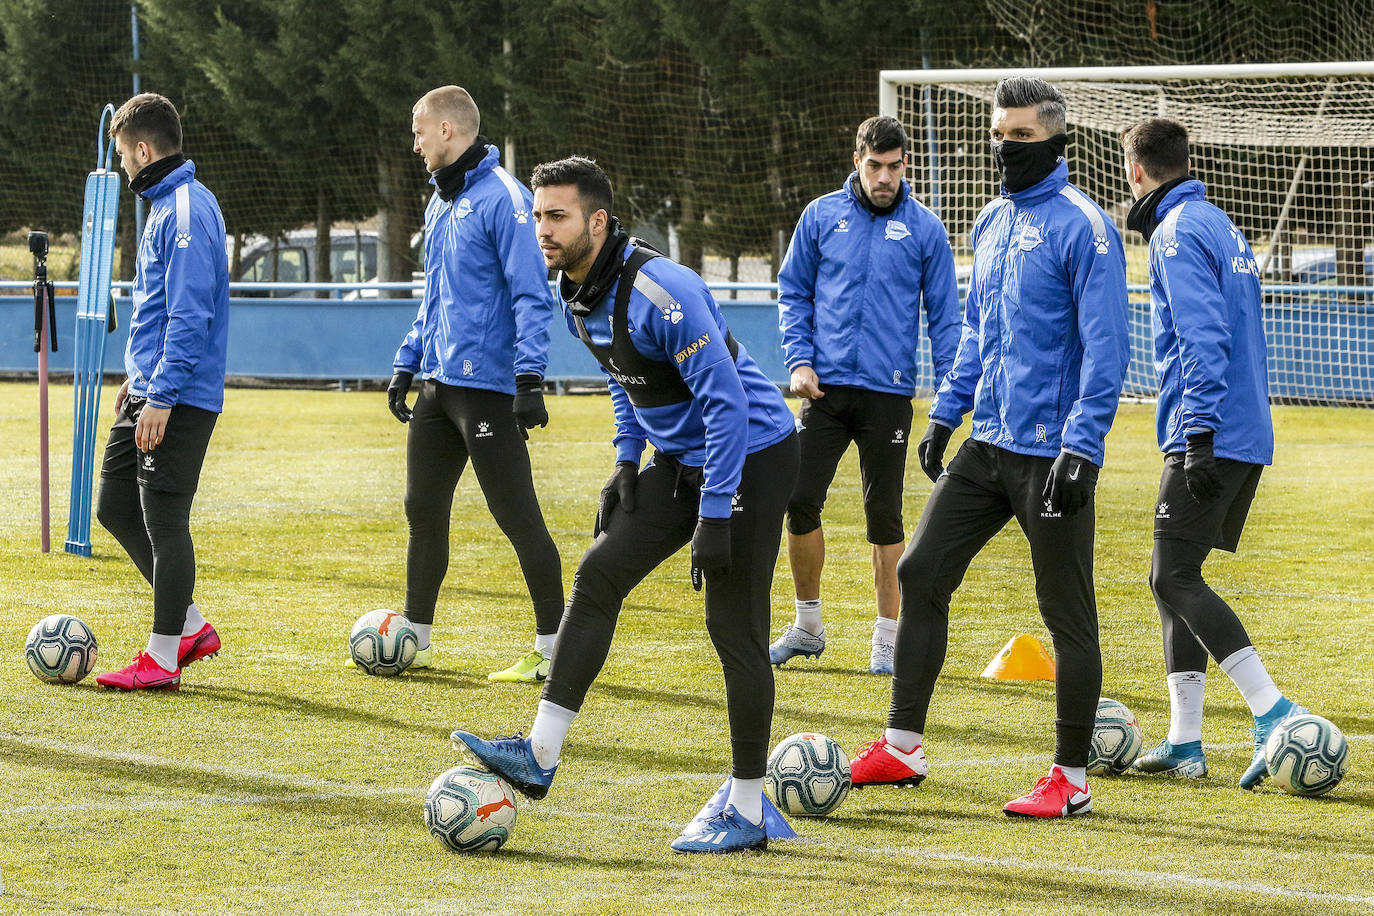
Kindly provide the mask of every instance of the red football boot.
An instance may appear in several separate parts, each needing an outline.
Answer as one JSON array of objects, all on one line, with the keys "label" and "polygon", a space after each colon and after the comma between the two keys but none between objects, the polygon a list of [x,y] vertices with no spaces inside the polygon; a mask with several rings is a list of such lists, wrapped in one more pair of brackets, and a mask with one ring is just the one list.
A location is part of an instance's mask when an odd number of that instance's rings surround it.
[{"label": "red football boot", "polygon": [[135,654],[132,663],[120,671],[104,673],[97,676],[97,683],[103,686],[123,690],[157,689],[166,690],[178,690],[180,683],[180,670],[170,671],[165,670],[146,652],[141,651]]},{"label": "red football boot", "polygon": [[850,765],[852,785],[856,789],[871,785],[917,786],[929,773],[923,749],[919,745],[909,754],[904,754],[897,749],[889,746],[885,736],[861,745]]},{"label": "red football boot", "polygon": [[178,658],[178,665],[183,668],[192,663],[204,659],[214,657],[221,650],[221,641],[215,629],[207,622],[198,632],[190,636],[184,636],[180,639]]},{"label": "red football boot", "polygon": [[1086,787],[1081,790],[1066,779],[1059,767],[1055,765],[1051,771],[1051,775],[1040,778],[1029,793],[1008,803],[1004,808],[1004,813],[1009,816],[1026,817],[1055,818],[1090,813],[1092,809],[1090,790]]}]

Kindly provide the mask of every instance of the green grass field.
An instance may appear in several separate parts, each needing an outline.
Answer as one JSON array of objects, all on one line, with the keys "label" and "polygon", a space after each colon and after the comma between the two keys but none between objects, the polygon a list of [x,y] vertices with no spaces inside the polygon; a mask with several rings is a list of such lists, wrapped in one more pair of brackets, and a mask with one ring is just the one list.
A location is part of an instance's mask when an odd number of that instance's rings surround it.
[{"label": "green grass field", "polygon": [[[122,666],[146,642],[151,594],[111,537],[97,527],[92,559],[64,555],[72,390],[53,390],[54,553],[38,553],[37,384],[1,383],[0,607],[0,912],[17,914],[686,913],[1353,913],[1374,910],[1374,500],[1374,411],[1276,407],[1278,458],[1264,478],[1239,555],[1215,558],[1208,579],[1236,606],[1280,687],[1351,735],[1351,772],[1330,797],[1308,800],[1234,785],[1249,758],[1248,709],[1213,665],[1205,730],[1213,778],[1194,782],[1095,778],[1093,815],[1068,822],[1009,821],[999,809],[1045,771],[1052,748],[1052,685],[981,680],[979,671],[1012,634],[1047,636],[1035,610],[1027,549],[1014,525],[978,557],[952,607],[951,647],[926,733],[933,774],[919,789],[854,792],[831,818],[793,822],[802,836],[757,855],[680,858],[666,846],[724,776],[728,758],[721,681],[683,553],[666,564],[628,600],[609,661],[572,731],[554,792],[543,803],[522,802],[513,842],[494,856],[452,855],[424,832],[420,801],[431,778],[459,761],[447,738],[454,726],[486,734],[529,727],[538,691],[485,680],[528,647],[533,620],[514,558],[467,474],[455,499],[452,561],[435,626],[436,668],[386,681],[341,668],[350,624],[364,610],[402,605],[404,584],[404,430],[386,413],[383,394],[231,389],[207,462],[193,520],[199,563],[198,601],[225,639],[223,655],[187,669],[181,692],[135,695],[39,683],[21,660],[27,628],[47,613],[76,612],[98,633],[101,670]],[[1153,444],[1153,404],[1122,405],[1099,488],[1098,587],[1107,694],[1139,715],[1148,745],[1163,737],[1168,717],[1156,613],[1146,583],[1159,459]],[[852,452],[830,496],[825,586],[830,646],[818,662],[795,661],[779,673],[773,740],[804,729],[826,732],[850,751],[884,725],[889,682],[866,673],[872,586]],[[569,582],[590,531],[595,499],[613,461],[607,398],[550,398],[551,425],[531,438],[537,485]],[[912,458],[906,507],[910,531],[930,488]],[[791,616],[785,550],[774,585],[775,627]]]}]

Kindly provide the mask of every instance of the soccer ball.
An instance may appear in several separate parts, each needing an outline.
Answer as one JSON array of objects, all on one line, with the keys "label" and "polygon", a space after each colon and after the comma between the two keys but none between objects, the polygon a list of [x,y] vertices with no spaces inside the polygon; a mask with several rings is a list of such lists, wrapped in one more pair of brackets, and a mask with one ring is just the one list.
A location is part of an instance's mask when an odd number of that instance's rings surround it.
[{"label": "soccer ball", "polygon": [[427,792],[424,804],[424,819],[429,832],[451,849],[457,851],[496,851],[512,837],[517,815],[514,791],[504,780],[489,771],[472,766],[460,765],[440,774],[433,782]]},{"label": "soccer ball", "polygon": [[848,758],[837,742],[822,734],[800,733],[786,738],[776,746],[768,758],[766,770],[766,783],[775,802],[782,811],[793,816],[823,816],[837,808],[851,789],[851,776]]},{"label": "soccer ball", "polygon": [[65,614],[54,614],[42,619],[31,628],[26,640],[25,657],[30,670],[40,679],[49,683],[77,683],[90,673],[96,661],[98,652],[97,641],[89,627],[77,617]]},{"label": "soccer ball", "polygon": [[369,674],[380,676],[394,676],[405,670],[414,660],[418,646],[418,636],[407,618],[388,609],[377,609],[362,615],[353,626],[349,641],[350,653],[357,667]]},{"label": "soccer ball", "polygon": [[1266,766],[1276,785],[1290,794],[1310,796],[1322,795],[1334,788],[1344,776],[1348,763],[1348,744],[1341,730],[1327,719],[1309,713],[1290,717],[1277,725],[1266,741],[1264,748]]},{"label": "soccer ball", "polygon": [[1143,743],[1143,734],[1135,716],[1123,703],[1107,698],[1099,698],[1086,772],[1093,775],[1117,775],[1123,773],[1135,760],[1141,751]]}]

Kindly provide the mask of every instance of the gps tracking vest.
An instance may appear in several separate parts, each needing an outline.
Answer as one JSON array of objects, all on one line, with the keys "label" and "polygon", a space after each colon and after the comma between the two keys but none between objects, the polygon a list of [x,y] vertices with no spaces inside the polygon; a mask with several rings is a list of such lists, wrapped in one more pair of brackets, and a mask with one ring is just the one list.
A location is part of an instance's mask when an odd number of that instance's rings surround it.
[{"label": "gps tracking vest", "polygon": [[[651,359],[638,352],[630,338],[627,318],[628,304],[632,290],[637,290],[667,315],[676,304],[671,295],[653,279],[640,273],[641,267],[650,260],[661,255],[636,239],[634,250],[626,260],[618,281],[611,322],[612,338],[608,348],[594,343],[581,316],[573,315],[579,336],[595,359],[625,391],[632,405],[637,408],[662,407],[691,400],[694,396],[674,364]],[[738,358],[738,344],[727,328],[725,332],[725,343],[733,360]]]}]

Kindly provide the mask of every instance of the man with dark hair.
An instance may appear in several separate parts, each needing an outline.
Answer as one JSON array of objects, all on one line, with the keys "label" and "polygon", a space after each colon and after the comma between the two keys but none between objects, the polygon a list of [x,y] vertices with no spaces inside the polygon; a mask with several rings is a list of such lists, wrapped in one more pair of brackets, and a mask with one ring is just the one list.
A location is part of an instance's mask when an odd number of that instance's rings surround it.
[{"label": "man with dark hair", "polygon": [[[958,353],[931,406],[929,427],[918,448],[918,460],[936,483],[898,570],[902,602],[888,727],[882,736],[862,747],[851,768],[854,785],[918,784],[928,771],[923,747],[927,710],[947,648],[950,600],[974,556],[1014,517],[1029,541],[1040,613],[1053,638],[1056,660],[1056,748],[1050,772],[1027,794],[1003,807],[1008,816],[1056,817],[1085,813],[1092,808],[1085,772],[1102,677],[1093,577],[1094,490],[1129,356],[1124,256],[1118,231],[1102,209],[1068,181],[1063,95],[1041,79],[1021,77],[1002,80],[995,93],[990,145],[1004,190],[977,218],[972,233],[974,260]],[[972,408],[972,432],[946,470],[941,464],[951,433]]]},{"label": "man with dark hair", "polygon": [[[580,563],[560,632],[561,647],[548,677],[530,735],[486,741],[462,730],[452,733],[455,745],[532,798],[543,798],[552,783],[566,735],[608,653],[623,600],[642,579],[690,542],[693,587],[706,585],[706,627],[723,667],[732,750],[732,778],[725,807],[698,827],[690,826],[670,845],[677,852],[730,852],[765,847],[762,789],[775,689],[767,655],[770,593],[785,505],[795,480],[798,454],[792,416],[779,392],[730,333],[708,288],[696,274],[629,237],[610,213],[610,183],[592,160],[573,158],[538,166],[533,175],[535,226],[547,266],[557,270],[569,330],[581,338],[606,373],[616,421],[616,469],[603,490],[593,530],[595,541]],[[651,462],[641,470],[640,458],[647,442],[656,446]]]},{"label": "man with dark hair", "polygon": [[151,205],[138,249],[129,335],[125,353],[126,378],[115,398],[116,418],[104,453],[97,518],[118,540],[153,589],[154,617],[148,645],[122,670],[98,675],[99,685],[126,690],[179,688],[182,667],[219,652],[222,640],[193,601],[196,567],[188,520],[207,448],[223,404],[228,324],[228,266],[223,219],[215,196],[195,178],[196,166],[182,154],[180,117],[172,103],[161,95],[146,92],[127,101],[112,118],[109,130],[132,190]]},{"label": "man with dark hair", "polygon": [[914,197],[903,175],[909,162],[905,130],[894,117],[873,117],[858,127],[853,170],[842,189],[812,201],[802,213],[778,277],[780,322],[792,393],[804,398],[798,421],[802,469],[788,508],[787,541],[795,593],[795,619],[770,648],[770,660],[777,666],[797,655],[818,656],[825,648],[820,591],[825,545],[820,513],[838,464],[851,442],[858,444],[867,536],[872,552],[877,611],[871,643],[870,672],[891,675],[899,602],[896,566],[904,547],[902,501],[919,343],[921,307],[924,303],[936,387],[952,364],[959,337],[958,305],[953,258],[946,230],[938,218]]},{"label": "man with dark hair", "polygon": [[1187,132],[1181,123],[1153,117],[1122,132],[1126,177],[1136,202],[1126,223],[1148,241],[1156,367],[1161,387],[1157,410],[1157,438],[1165,459],[1156,506],[1150,584],[1161,618],[1171,716],[1168,737],[1134,764],[1142,772],[1187,777],[1208,775],[1200,737],[1208,653],[1237,686],[1254,715],[1254,757],[1239,782],[1250,790],[1268,776],[1263,753],[1265,738],[1281,720],[1306,711],[1279,692],[1235,612],[1203,580],[1201,568],[1213,548],[1235,552],[1264,466],[1272,463],[1273,432],[1269,403],[1259,270],[1248,241],[1222,210],[1207,201],[1205,185],[1191,175]]},{"label": "man with dark hair", "polygon": [[[425,292],[416,319],[396,355],[387,401],[396,420],[408,424],[406,510],[409,527],[405,612],[420,637],[415,667],[432,665],[431,635],[438,594],[448,566],[450,519],[455,488],[470,458],[490,511],[515,551],[534,605],[536,632],[533,648],[508,668],[488,675],[491,680],[534,683],[545,679],[554,654],[564,597],[559,554],[545,524],[533,483],[525,429],[548,424],[541,388],[554,306],[541,256],[529,222],[530,192],[499,165],[499,150],[479,133],[479,112],[470,95],[459,86],[444,86],[427,93],[413,108],[414,151],[422,156],[436,188],[425,214]],[[413,412],[405,402],[415,374],[425,375]]]}]

